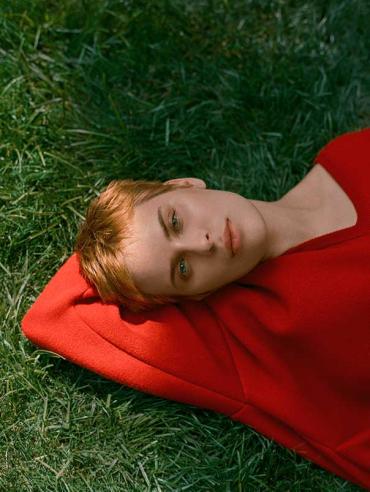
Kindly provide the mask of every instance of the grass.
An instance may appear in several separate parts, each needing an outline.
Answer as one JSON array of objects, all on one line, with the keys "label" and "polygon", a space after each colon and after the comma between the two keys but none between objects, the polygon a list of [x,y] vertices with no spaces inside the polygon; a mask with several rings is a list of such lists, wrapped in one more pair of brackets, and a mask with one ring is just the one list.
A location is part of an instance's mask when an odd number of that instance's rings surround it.
[{"label": "grass", "polygon": [[369,55],[370,51],[369,3],[364,0],[303,0],[152,0],[14,0],[0,3],[0,284],[3,292],[0,301],[0,457],[0,490],[8,492],[85,491],[103,492],[126,491],[327,491],[354,491],[360,488],[331,474],[244,426],[222,415],[154,397],[115,384],[31,345],[20,333],[20,320],[54,273],[71,254],[76,231],[89,201],[113,178],[165,179],[193,175],[205,180],[209,188],[231,190],[253,199],[276,200],[304,177],[317,151],[333,136],[369,125],[370,97]]}]

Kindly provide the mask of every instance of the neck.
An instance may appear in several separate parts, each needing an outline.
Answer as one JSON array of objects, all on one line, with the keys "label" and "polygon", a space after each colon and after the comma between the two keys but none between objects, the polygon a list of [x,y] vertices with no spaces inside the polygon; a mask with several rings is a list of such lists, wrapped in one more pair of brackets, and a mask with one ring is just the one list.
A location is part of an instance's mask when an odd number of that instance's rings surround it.
[{"label": "neck", "polygon": [[292,199],[291,196],[286,195],[279,200],[274,202],[268,202],[256,200],[249,200],[261,214],[266,226],[266,247],[261,262],[279,256],[289,249],[317,235],[317,223],[320,205],[319,201],[312,201],[307,207],[303,204],[297,205],[297,202]]}]

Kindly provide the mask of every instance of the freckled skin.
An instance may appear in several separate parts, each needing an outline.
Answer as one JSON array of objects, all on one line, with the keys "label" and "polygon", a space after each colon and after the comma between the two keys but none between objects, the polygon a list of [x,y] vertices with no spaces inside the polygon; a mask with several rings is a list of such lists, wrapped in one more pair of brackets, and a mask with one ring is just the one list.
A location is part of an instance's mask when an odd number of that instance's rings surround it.
[{"label": "freckled skin", "polygon": [[[296,241],[298,237],[304,237],[296,232],[304,230],[307,235],[308,222],[302,220],[302,215],[281,207],[279,202],[266,202],[250,200],[234,192],[206,189],[205,181],[195,178],[180,178],[167,181],[167,183],[192,183],[192,188],[174,190],[157,196],[136,207],[132,223],[132,240],[127,247],[127,266],[133,276],[135,283],[142,292],[150,294],[179,295],[200,299],[223,286],[244,276],[262,261],[277,256],[290,247],[289,237]],[[223,235],[227,217],[241,234],[241,247],[235,256],[225,247]],[[170,260],[174,254],[180,260],[176,267],[176,287],[172,286],[170,279]],[[157,210],[160,205],[163,218],[171,232],[169,240],[164,234],[157,217]],[[181,274],[190,276],[183,280]]]}]

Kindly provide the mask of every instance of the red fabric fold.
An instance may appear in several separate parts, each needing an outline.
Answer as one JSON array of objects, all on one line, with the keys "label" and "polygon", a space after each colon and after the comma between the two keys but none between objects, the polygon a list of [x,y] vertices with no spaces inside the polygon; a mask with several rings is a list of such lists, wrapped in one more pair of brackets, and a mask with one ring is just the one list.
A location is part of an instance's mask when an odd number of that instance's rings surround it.
[{"label": "red fabric fold", "polygon": [[153,395],[220,412],[248,425],[329,471],[370,491],[370,135],[370,128],[340,136],[329,143],[316,157],[315,163],[324,166],[351,199],[358,213],[357,225],[315,238],[291,249],[282,255],[261,264],[239,281],[226,286],[200,302],[186,301],[177,305],[163,306],[146,313],[132,313],[115,305],[104,305],[80,275],[78,257],[74,253],[51,279],[22,321],[22,332],[36,345],[59,354],[71,361],[114,381]]}]

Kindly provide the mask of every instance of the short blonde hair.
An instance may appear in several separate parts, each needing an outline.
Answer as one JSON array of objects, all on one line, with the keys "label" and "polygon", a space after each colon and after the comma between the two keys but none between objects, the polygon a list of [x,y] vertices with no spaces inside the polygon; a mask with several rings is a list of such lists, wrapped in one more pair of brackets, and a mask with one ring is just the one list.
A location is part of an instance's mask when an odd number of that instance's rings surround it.
[{"label": "short blonde hair", "polygon": [[130,238],[132,233],[131,222],[136,206],[160,194],[180,188],[188,188],[192,184],[171,184],[158,181],[150,181],[126,179],[124,180],[112,180],[102,193],[90,202],[86,213],[84,222],[80,225],[76,239],[74,249],[79,258],[80,272],[89,284],[93,286],[104,303],[114,303],[122,305],[135,312],[147,310],[159,305],[178,302],[182,296],[169,296],[144,294],[137,288],[125,264],[125,245]]}]

